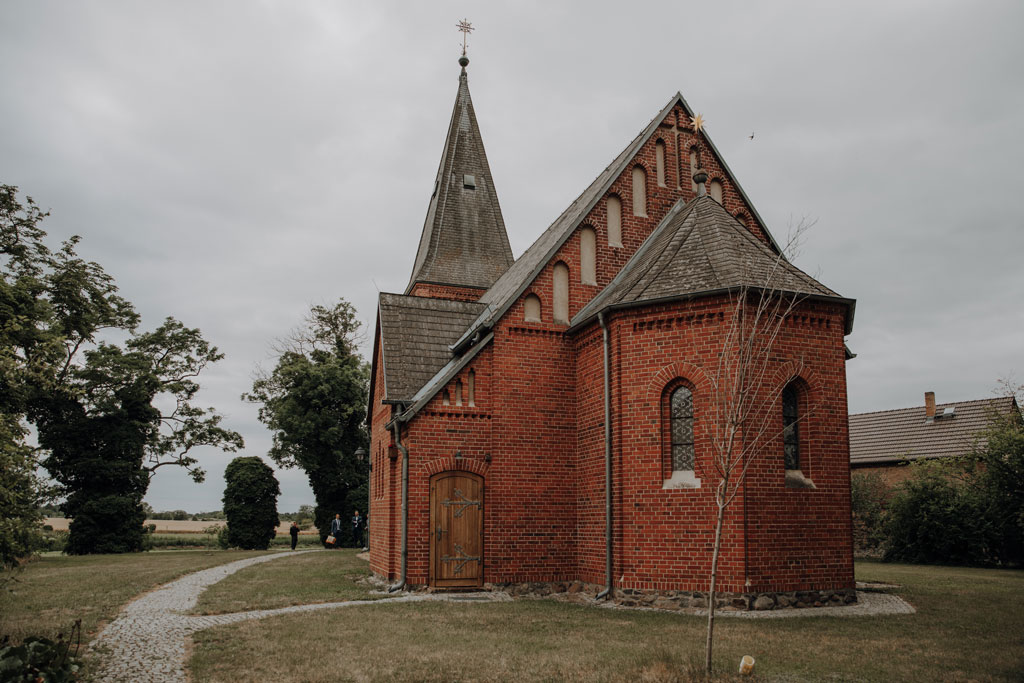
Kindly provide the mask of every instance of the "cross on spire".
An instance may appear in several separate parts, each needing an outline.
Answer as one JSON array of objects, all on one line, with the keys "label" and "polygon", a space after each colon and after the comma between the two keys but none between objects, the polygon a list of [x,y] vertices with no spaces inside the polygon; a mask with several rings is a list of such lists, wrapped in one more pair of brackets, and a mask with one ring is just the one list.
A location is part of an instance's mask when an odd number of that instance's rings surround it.
[{"label": "cross on spire", "polygon": [[467,44],[466,41],[468,34],[474,30],[472,26],[467,19],[462,19],[457,25],[458,30],[463,33],[463,37],[462,56],[465,57]]}]

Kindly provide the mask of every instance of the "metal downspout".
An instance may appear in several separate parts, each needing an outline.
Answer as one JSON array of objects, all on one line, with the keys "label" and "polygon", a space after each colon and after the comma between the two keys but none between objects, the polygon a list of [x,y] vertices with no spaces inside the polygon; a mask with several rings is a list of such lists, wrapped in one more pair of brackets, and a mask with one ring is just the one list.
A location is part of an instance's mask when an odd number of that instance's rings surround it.
[{"label": "metal downspout", "polygon": [[408,539],[408,493],[409,475],[408,452],[407,448],[401,444],[401,423],[396,419],[392,427],[396,446],[402,454],[402,506],[401,559],[400,578],[399,582],[387,588],[389,593],[396,592],[405,588],[407,579]]},{"label": "metal downspout", "polygon": [[597,599],[612,597],[613,585],[613,564],[612,525],[613,521],[612,494],[611,486],[612,480],[611,406],[610,387],[610,337],[603,310],[597,317],[602,330],[603,338],[604,397],[605,480],[606,553],[606,588],[597,595]]}]

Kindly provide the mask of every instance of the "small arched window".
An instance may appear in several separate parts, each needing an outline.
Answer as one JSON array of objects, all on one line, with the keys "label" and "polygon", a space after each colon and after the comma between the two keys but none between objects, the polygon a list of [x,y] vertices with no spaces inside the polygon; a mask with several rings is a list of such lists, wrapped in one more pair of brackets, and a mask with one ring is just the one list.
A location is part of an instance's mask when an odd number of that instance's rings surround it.
[{"label": "small arched window", "polygon": [[784,461],[786,470],[800,470],[799,433],[799,395],[795,383],[790,383],[782,390],[783,435],[784,449]]},{"label": "small arched window", "polygon": [[596,274],[596,233],[591,227],[585,227],[580,230],[580,276],[582,284],[597,285]]},{"label": "small arched window", "polygon": [[621,230],[622,212],[621,201],[619,197],[615,195],[609,195],[606,201],[607,215],[607,220],[608,242],[610,246],[618,247],[622,246]]},{"label": "small arched window", "polygon": [[647,200],[646,189],[646,174],[644,168],[640,166],[635,166],[632,170],[632,189],[633,215],[643,217],[647,216],[646,207]]},{"label": "small arched window", "polygon": [[531,293],[524,298],[524,320],[530,322],[541,322],[541,299],[536,295]]},{"label": "small arched window", "polygon": [[692,146],[689,151],[690,169],[691,187],[692,191],[696,193],[698,189],[696,182],[693,181],[693,177],[696,173],[698,169],[698,154],[696,146]]},{"label": "small arched window", "polygon": [[463,406],[463,385],[461,380],[456,380],[455,385],[455,406]]},{"label": "small arched window", "polygon": [[450,405],[449,391],[446,385],[442,390],[442,405],[446,406]]},{"label": "small arched window", "polygon": [[553,317],[555,322],[565,324],[569,323],[569,270],[567,264],[560,262],[553,267]]},{"label": "small arched window", "polygon": [[724,198],[723,185],[721,181],[717,179],[715,179],[710,182],[709,193],[712,198],[721,205],[724,203]]},{"label": "small arched window", "polygon": [[745,227],[749,227],[749,220],[747,216],[744,212],[740,212],[736,214],[736,218],[739,223]]},{"label": "small arched window", "polygon": [[657,181],[659,187],[666,187],[665,174],[665,153],[666,147],[664,141],[658,138],[655,145]]},{"label": "small arched window", "polygon": [[671,448],[672,472],[683,471],[693,471],[695,462],[694,439],[694,412],[692,391],[686,386],[678,386],[670,395]]},{"label": "small arched window", "polygon": [[475,407],[475,370],[470,369],[467,380],[468,406]]}]

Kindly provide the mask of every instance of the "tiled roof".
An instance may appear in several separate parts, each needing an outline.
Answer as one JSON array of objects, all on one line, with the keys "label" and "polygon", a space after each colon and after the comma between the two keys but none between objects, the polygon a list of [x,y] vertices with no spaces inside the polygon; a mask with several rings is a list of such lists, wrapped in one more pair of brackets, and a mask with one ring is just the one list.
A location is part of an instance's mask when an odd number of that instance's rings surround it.
[{"label": "tiled roof", "polygon": [[979,433],[988,427],[993,416],[1010,414],[1016,407],[1013,397],[996,398],[940,404],[936,405],[936,416],[953,408],[952,416],[941,417],[930,422],[926,420],[924,406],[894,410],[849,415],[851,465],[894,462],[907,459],[944,457],[962,455],[972,448]]},{"label": "tiled roof", "polygon": [[710,196],[700,196],[685,204],[680,199],[607,287],[578,313],[572,321],[574,326],[583,323],[606,307],[627,305],[742,287],[760,287],[812,296],[838,297],[837,294],[791,264],[754,236]]},{"label": "tiled roof", "polygon": [[407,294],[417,281],[487,289],[512,265],[513,257],[469,92],[467,77],[464,69],[460,75],[458,92],[446,141],[420,241]]},{"label": "tiled roof", "polygon": [[[693,117],[693,111],[680,93],[676,94],[655,117],[516,261],[478,300],[488,306],[487,311],[467,329],[459,341],[463,342],[474,335],[480,326],[503,315],[568,239],[579,224],[609,190],[616,179],[622,174],[641,148],[657,130],[660,124],[676,106],[680,105],[689,116]],[[705,131],[703,138],[723,167],[741,196],[754,213],[772,244],[777,246],[755,209]]]},{"label": "tiled roof", "polygon": [[383,293],[379,297],[380,328],[386,393],[385,400],[409,401],[418,390],[451,360],[450,346],[484,307],[477,303]]}]

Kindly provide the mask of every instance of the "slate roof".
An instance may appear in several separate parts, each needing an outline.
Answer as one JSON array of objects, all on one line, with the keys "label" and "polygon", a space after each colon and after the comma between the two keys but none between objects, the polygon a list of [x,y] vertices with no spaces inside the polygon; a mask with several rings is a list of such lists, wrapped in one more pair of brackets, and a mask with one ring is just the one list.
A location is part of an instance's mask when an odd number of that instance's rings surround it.
[{"label": "slate roof", "polygon": [[452,356],[449,347],[484,308],[478,303],[380,293],[379,300],[380,329],[384,368],[385,400],[408,402],[433,377],[448,364]]},{"label": "slate roof", "polygon": [[668,213],[607,287],[578,312],[571,322],[574,327],[583,324],[607,307],[619,307],[747,286],[752,288],[768,286],[776,290],[812,296],[840,298],[837,294],[791,264],[754,236],[710,196],[700,196],[687,203],[680,200]]},{"label": "slate roof", "polygon": [[[479,328],[498,318],[513,304],[570,236],[578,225],[610,189],[615,180],[622,174],[641,148],[657,130],[660,124],[678,104],[691,118],[695,113],[678,91],[651,121],[572,203],[504,273],[478,300],[488,308],[464,333],[457,343],[460,347],[473,336]],[[766,226],[705,130],[703,139],[723,168],[765,232],[774,247],[778,247]]]},{"label": "slate roof", "polygon": [[[470,95],[466,71],[460,73],[458,92],[444,148],[409,284],[406,290],[407,295],[417,281],[488,289],[514,261]],[[472,176],[474,188],[465,187],[466,176]]]},{"label": "slate roof", "polygon": [[849,415],[850,453],[851,466],[895,462],[908,459],[945,457],[962,455],[971,449],[979,432],[989,426],[993,413],[1007,415],[1018,409],[1013,397],[994,398],[941,404],[936,405],[936,416],[948,409],[954,409],[952,415],[936,419],[930,422],[926,420],[924,406],[892,410]]}]

